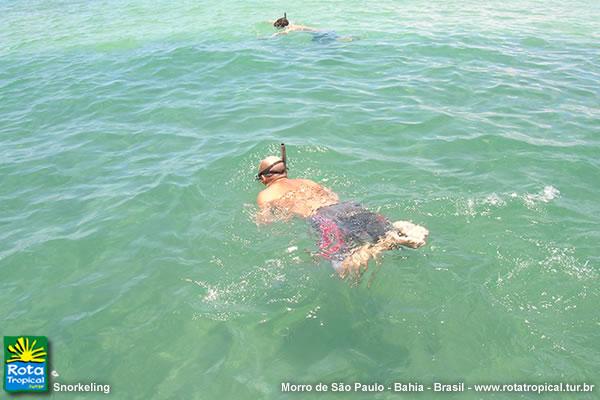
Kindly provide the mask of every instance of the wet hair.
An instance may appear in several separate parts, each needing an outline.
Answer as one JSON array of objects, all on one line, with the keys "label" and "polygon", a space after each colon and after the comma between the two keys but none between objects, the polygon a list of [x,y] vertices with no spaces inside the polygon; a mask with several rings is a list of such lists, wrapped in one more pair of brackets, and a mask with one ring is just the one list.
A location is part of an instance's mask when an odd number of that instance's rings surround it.
[{"label": "wet hair", "polygon": [[289,25],[289,20],[288,22],[286,14],[284,11],[284,17],[280,18],[275,21],[273,25],[277,28],[280,29],[284,28]]}]

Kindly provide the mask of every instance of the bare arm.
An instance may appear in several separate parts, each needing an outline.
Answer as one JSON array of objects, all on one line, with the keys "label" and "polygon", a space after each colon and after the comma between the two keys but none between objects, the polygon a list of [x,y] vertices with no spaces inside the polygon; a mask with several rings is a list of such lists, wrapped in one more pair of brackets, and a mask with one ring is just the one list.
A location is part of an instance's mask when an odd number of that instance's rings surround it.
[{"label": "bare arm", "polygon": [[284,207],[278,206],[277,201],[273,201],[265,204],[260,208],[255,217],[255,223],[258,225],[262,225],[272,223],[276,221],[286,221],[291,219],[295,215]]},{"label": "bare arm", "polygon": [[291,25],[287,27],[286,30],[290,31],[294,31],[313,32],[317,32],[318,30],[314,28],[306,26],[300,25]]},{"label": "bare arm", "polygon": [[257,196],[257,203],[259,210],[255,217],[255,221],[257,225],[273,222],[273,214],[270,205],[269,197],[266,193],[262,192]]},{"label": "bare arm", "polygon": [[272,35],[272,37],[274,37],[287,34],[290,32],[296,31],[301,32],[318,32],[318,30],[314,28],[306,26],[300,25],[289,25],[284,29],[277,32]]},{"label": "bare arm", "polygon": [[288,34],[288,31],[286,30],[283,30],[279,31],[273,34],[271,37],[275,37],[277,36],[284,35]]},{"label": "bare arm", "polygon": [[274,222],[274,217],[272,212],[270,208],[266,207],[268,208],[262,208],[259,210],[255,216],[255,222],[257,225],[261,225],[268,224]]}]

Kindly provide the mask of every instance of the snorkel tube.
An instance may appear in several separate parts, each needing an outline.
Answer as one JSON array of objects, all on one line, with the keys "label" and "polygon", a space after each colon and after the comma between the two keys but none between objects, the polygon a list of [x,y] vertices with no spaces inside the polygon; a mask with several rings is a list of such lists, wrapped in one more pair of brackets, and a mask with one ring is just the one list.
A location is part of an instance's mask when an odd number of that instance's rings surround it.
[{"label": "snorkel tube", "polygon": [[286,155],[286,151],[285,144],[283,143],[281,143],[281,159],[283,162],[286,173],[288,171],[287,164]]}]

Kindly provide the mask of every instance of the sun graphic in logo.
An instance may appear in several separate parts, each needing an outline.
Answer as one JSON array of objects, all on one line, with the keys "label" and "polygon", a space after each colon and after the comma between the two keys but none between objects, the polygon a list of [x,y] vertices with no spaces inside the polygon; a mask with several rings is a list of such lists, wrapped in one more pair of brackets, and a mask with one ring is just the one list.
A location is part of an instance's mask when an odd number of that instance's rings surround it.
[{"label": "sun graphic in logo", "polygon": [[14,345],[9,345],[7,348],[9,352],[13,354],[10,359],[5,362],[9,363],[19,361],[24,362],[28,362],[41,363],[46,361],[43,356],[47,355],[43,347],[34,348],[37,342],[35,339],[31,344],[28,338],[19,337]]}]

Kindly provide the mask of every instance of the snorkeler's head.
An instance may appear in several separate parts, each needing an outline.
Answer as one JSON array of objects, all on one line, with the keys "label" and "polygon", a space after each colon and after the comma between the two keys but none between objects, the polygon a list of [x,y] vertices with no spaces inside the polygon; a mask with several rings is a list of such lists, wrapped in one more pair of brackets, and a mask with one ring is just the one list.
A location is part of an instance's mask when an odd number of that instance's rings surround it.
[{"label": "snorkeler's head", "polygon": [[289,21],[287,19],[286,13],[284,13],[284,17],[278,19],[274,22],[273,26],[279,29],[282,29],[288,26],[289,25]]},{"label": "snorkeler's head", "polygon": [[273,181],[283,177],[287,177],[286,165],[282,159],[278,157],[274,156],[269,156],[262,160],[259,164],[259,171],[256,178],[266,185]]}]

